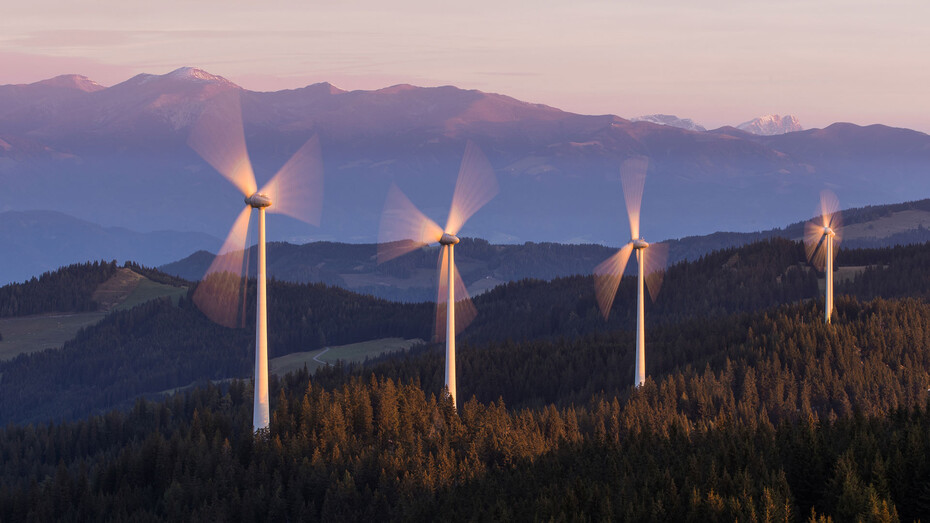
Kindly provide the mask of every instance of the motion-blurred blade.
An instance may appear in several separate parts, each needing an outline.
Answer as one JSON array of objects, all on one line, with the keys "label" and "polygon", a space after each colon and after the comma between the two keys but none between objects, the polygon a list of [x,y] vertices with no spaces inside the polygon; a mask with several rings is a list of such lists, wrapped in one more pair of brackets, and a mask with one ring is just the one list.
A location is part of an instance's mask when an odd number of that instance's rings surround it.
[{"label": "motion-blurred blade", "polygon": [[193,298],[194,302],[203,313],[214,322],[229,327],[235,327],[241,293],[241,281],[243,273],[243,257],[245,253],[245,244],[252,207],[246,206],[236,219],[223,245],[196,289]]},{"label": "motion-blurred blade", "polygon": [[621,182],[625,199],[632,239],[636,239],[640,238],[640,216],[641,204],[646,174],[648,167],[648,158],[641,156],[637,156],[624,161],[621,167]]},{"label": "motion-blurred blade", "polygon": [[240,102],[238,92],[230,91],[216,96],[206,106],[192,129],[188,144],[206,161],[231,182],[246,196],[252,195],[257,190],[257,185],[246,147]]},{"label": "motion-blurred blade", "polygon": [[301,147],[260,191],[270,197],[272,204],[268,209],[269,212],[284,214],[314,225],[319,225],[321,216],[323,196],[323,170],[319,140],[315,134]]},{"label": "motion-blurred blade", "polygon": [[629,243],[624,246],[616,253],[596,267],[594,271],[595,277],[595,288],[597,301],[603,316],[607,318],[616,294],[619,283],[624,272],[633,248],[633,244]]},{"label": "motion-blurred blade", "polygon": [[438,242],[443,233],[441,228],[417,209],[414,205],[393,183],[386,199],[379,230],[378,243],[378,263],[382,263],[412,251],[426,244]]},{"label": "motion-blurred blade", "polygon": [[642,251],[645,255],[644,265],[645,271],[644,280],[648,291],[653,302],[655,302],[663,282],[668,258],[668,243],[649,244],[651,245]]},{"label": "motion-blurred blade", "polygon": [[823,246],[825,236],[822,223],[818,223],[822,218],[818,218],[805,224],[804,244],[808,260],[817,270],[823,270],[825,266],[826,256],[826,250]]},{"label": "motion-blurred blade", "polygon": [[[434,339],[438,342],[445,341],[447,333],[446,328],[448,300],[448,248],[442,246],[439,258],[439,282],[438,286],[435,329]],[[465,285],[456,266],[453,266],[454,272],[453,276],[455,299],[455,335],[460,333],[477,317],[477,310],[469,296]]]},{"label": "motion-blurred blade", "polygon": [[448,219],[446,225],[445,232],[456,236],[468,218],[495,196],[498,191],[498,185],[494,171],[486,157],[475,144],[468,141],[458,176]]},{"label": "motion-blurred blade", "polygon": [[839,212],[839,207],[838,200],[835,194],[828,190],[822,190],[820,197],[820,206],[822,222],[824,225],[832,227],[831,222],[831,216]]},{"label": "motion-blurred blade", "polygon": [[836,195],[830,191],[824,190],[821,194],[821,204],[822,216],[825,224],[831,228],[835,232],[834,241],[834,247],[833,252],[835,257],[838,250],[838,246],[842,239],[842,230],[843,226],[842,215]]}]

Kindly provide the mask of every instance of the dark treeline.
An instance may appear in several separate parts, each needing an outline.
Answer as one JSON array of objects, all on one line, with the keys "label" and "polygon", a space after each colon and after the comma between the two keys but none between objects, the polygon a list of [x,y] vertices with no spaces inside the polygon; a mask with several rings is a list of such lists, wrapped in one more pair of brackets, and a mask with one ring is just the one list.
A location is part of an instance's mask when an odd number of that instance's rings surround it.
[{"label": "dark treeline", "polygon": [[0,288],[0,317],[22,316],[35,314],[55,312],[85,312],[98,310],[98,305],[91,297],[99,285],[114,275],[118,267],[116,262],[105,262],[101,261],[70,265],[21,283],[8,284]]},{"label": "dark treeline", "polygon": [[[735,407],[743,402],[752,412],[759,410],[772,424],[801,415],[828,418],[851,415],[855,410],[875,416],[899,407],[923,404],[930,386],[930,305],[917,300],[860,302],[849,298],[840,298],[832,326],[822,324],[822,300],[777,308],[763,312],[664,325],[647,330],[646,370],[660,394],[649,396],[649,409],[669,413],[677,411],[712,419],[736,416]],[[495,343],[479,346],[460,344],[457,355],[459,397],[489,402],[499,399],[516,408],[582,404],[595,396],[617,397],[625,402],[633,380],[634,342],[632,333],[618,332],[569,339]],[[371,372],[400,381],[414,380],[430,393],[439,394],[444,385],[443,352],[437,348],[423,348],[373,362],[363,368],[321,368],[316,379],[328,386],[338,386],[346,375],[364,376]]]},{"label": "dark treeline", "polygon": [[865,298],[880,297],[901,297],[908,296],[926,299],[930,298],[930,244],[920,244],[877,249],[842,250],[838,257],[845,265],[858,266],[865,266],[865,270],[851,281],[837,285],[837,291],[856,295]]},{"label": "dark treeline", "polygon": [[[669,394],[650,382],[626,401],[594,400],[584,406],[515,410],[499,402],[465,401],[458,414],[445,402],[412,383],[399,384],[387,378],[351,379],[332,391],[308,382],[306,374],[296,373],[277,392],[269,435],[257,438],[251,435],[251,399],[247,382],[234,382],[224,392],[212,386],[154,404],[141,401],[129,412],[115,412],[74,423],[6,428],[0,432],[0,452],[4,465],[0,479],[0,519],[6,520],[337,521],[380,520],[567,520],[581,516],[594,520],[711,521],[756,520],[779,521],[832,516],[840,520],[898,521],[927,515],[930,505],[930,405],[896,408],[881,416],[851,415],[828,420],[807,414],[772,425],[751,398],[743,398],[719,412],[653,409],[654,398]],[[688,388],[712,394],[712,385],[682,377]]]},{"label": "dark treeline", "polygon": [[[651,324],[676,322],[696,318],[709,318],[744,311],[752,311],[817,297],[817,274],[802,263],[805,255],[801,244],[776,238],[737,248],[728,249],[704,256],[694,261],[675,264],[666,271],[660,293],[655,303],[647,300],[646,321]],[[463,334],[464,338],[477,343],[495,340],[563,337],[572,339],[589,333],[633,329],[635,324],[636,278],[628,277],[621,280],[611,312],[606,322],[597,306],[594,291],[594,279],[590,276],[577,276],[550,281],[526,280],[503,285],[477,297],[475,301],[478,311],[477,319]]]}]

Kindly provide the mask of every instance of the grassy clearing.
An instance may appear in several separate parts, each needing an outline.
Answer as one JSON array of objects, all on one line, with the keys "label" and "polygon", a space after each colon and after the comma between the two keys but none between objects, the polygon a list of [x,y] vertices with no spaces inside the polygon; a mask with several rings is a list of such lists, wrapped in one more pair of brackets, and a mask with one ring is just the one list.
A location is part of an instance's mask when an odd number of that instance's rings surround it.
[{"label": "grassy clearing", "polygon": [[187,293],[187,287],[178,287],[155,282],[144,277],[127,297],[120,303],[114,307],[114,310],[125,310],[155,299],[169,296],[176,305],[179,298]]},{"label": "grassy clearing", "polygon": [[100,284],[93,294],[92,299],[100,304],[101,309],[107,311],[112,309],[124,301],[135,289],[144,278],[144,277],[126,268],[119,268],[113,276],[106,281]]},{"label": "grassy clearing", "polygon": [[313,372],[319,367],[325,364],[332,364],[340,360],[348,362],[360,362],[368,358],[379,356],[383,353],[388,353],[406,350],[417,343],[424,343],[421,339],[384,338],[380,339],[306,352],[294,353],[271,359],[269,363],[271,372],[280,375],[302,369],[305,364],[309,371]]},{"label": "grassy clearing", "polygon": [[[855,277],[863,273],[868,266],[845,266],[843,267],[837,267],[834,273],[834,284],[843,283],[854,280]],[[825,292],[826,282],[824,277],[820,277],[818,280],[818,288],[821,293]]]},{"label": "grassy clearing", "polygon": [[93,325],[105,317],[106,312],[92,312],[88,313],[41,315],[0,319],[0,332],[4,336],[0,344],[0,360],[8,360],[19,354],[36,352],[49,348],[59,348],[67,341],[73,338],[81,328]]},{"label": "grassy clearing", "polygon": [[324,364],[314,359],[327,349],[320,349],[314,351],[294,353],[269,360],[270,372],[273,374],[282,375],[302,369],[305,365],[312,374],[315,370]]},{"label": "grassy clearing", "polygon": [[101,311],[75,314],[59,313],[0,319],[0,332],[4,338],[0,342],[0,360],[8,360],[19,354],[35,352],[50,348],[61,348],[65,342],[73,338],[81,328],[96,324],[111,311],[128,309],[156,298],[169,297],[176,303],[179,297],[187,292],[187,287],[178,287],[154,282],[126,268],[120,268],[115,275],[99,286],[95,291],[93,296],[94,300],[101,304]]},{"label": "grassy clearing", "polygon": [[921,227],[930,228],[930,212],[919,210],[905,210],[864,223],[848,225],[843,228],[843,238],[849,240],[863,238],[883,238],[898,233],[913,230]]}]

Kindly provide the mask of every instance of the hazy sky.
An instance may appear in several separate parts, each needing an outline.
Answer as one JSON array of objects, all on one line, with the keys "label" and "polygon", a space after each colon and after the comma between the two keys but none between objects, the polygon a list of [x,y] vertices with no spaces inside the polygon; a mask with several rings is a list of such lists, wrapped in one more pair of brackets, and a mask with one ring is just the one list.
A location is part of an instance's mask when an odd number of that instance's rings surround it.
[{"label": "hazy sky", "polygon": [[403,82],[426,86],[449,84],[500,93],[585,114],[611,113],[626,117],[662,112],[692,118],[709,128],[739,123],[764,113],[795,114],[805,127],[821,127],[836,121],[887,124],[930,131],[930,0],[739,0],[568,1],[536,0],[473,0],[449,6],[434,0],[251,1],[225,0],[138,2],[122,0],[33,0],[5,4],[0,22],[0,84],[30,82],[65,73],[82,73],[107,86],[141,72],[162,73],[187,65],[199,67],[253,90],[275,90],[328,81],[344,89],[372,89]]}]

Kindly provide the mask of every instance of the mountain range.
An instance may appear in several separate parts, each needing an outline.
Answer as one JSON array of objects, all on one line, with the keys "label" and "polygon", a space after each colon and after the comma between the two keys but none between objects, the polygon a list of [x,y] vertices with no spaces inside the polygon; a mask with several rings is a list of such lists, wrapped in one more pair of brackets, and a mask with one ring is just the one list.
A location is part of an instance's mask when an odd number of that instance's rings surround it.
[{"label": "mountain range", "polygon": [[707,131],[705,127],[696,123],[691,118],[680,118],[674,115],[658,114],[639,116],[630,120],[633,122],[647,122],[679,128],[691,131]]},{"label": "mountain range", "polygon": [[319,240],[347,242],[374,242],[387,188],[394,182],[429,216],[441,222],[448,207],[466,140],[472,140],[484,150],[499,177],[500,194],[470,220],[462,234],[501,243],[544,241],[617,245],[627,240],[627,223],[622,211],[618,166],[629,155],[645,155],[651,158],[643,205],[643,233],[649,241],[697,235],[723,230],[746,232],[764,230],[809,217],[815,212],[820,189],[831,187],[846,207],[914,200],[930,193],[930,135],[881,125],[834,124],[828,127],[762,137],[731,127],[695,131],[610,115],[580,115],[502,95],[446,86],[429,88],[401,85],[370,91],[344,91],[326,82],[279,92],[253,92],[199,69],[183,68],[164,75],[142,74],[106,88],[82,76],[64,76],[32,84],[0,86],[0,180],[6,189],[0,199],[0,211],[52,209],[104,226],[118,226],[142,232],[161,230],[194,231],[222,238],[241,204],[241,196],[186,145],[191,126],[212,97],[231,90],[240,92],[250,155],[261,185],[311,134],[320,136],[325,170],[324,214],[319,229],[279,216],[269,218],[269,238],[297,243]]}]

